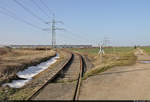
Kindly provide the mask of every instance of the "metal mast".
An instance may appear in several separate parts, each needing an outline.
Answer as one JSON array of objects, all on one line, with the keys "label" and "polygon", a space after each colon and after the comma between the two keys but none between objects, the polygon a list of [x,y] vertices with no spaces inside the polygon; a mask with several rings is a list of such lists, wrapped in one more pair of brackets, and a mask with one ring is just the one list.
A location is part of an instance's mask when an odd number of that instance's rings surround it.
[{"label": "metal mast", "polygon": [[[56,24],[60,23],[63,24],[63,22],[61,21],[56,21],[55,18],[55,14],[53,12],[53,15],[52,22],[46,22],[46,24],[52,23],[51,24],[51,29],[50,27],[52,35],[51,38],[52,49],[53,48],[57,47],[56,46],[56,30],[66,30],[63,28],[58,28],[57,29]],[[43,29],[46,30],[48,29]]]},{"label": "metal mast", "polygon": [[55,14],[53,14],[52,25],[52,47],[54,48],[56,44],[56,31],[55,33],[56,28],[55,24],[56,24],[55,18]]}]

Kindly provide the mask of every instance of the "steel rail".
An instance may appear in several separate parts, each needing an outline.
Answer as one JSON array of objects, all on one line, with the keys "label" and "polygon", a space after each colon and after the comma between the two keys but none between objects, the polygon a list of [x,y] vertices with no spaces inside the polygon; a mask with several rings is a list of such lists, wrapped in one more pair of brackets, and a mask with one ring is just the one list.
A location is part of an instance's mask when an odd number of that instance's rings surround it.
[{"label": "steel rail", "polygon": [[74,95],[73,100],[74,101],[78,100],[80,91],[81,83],[82,83],[82,79],[84,72],[84,65],[83,58],[80,54],[76,53],[80,58],[80,70],[79,75],[77,81],[76,87]]},{"label": "steel rail", "polygon": [[70,52],[71,56],[67,62],[66,60],[66,62],[58,72],[52,77],[47,81],[35,92],[28,98],[27,99],[27,100],[31,100],[36,97],[45,86],[47,86],[48,83],[52,81],[62,72],[64,68],[68,66],[68,64],[70,64],[72,60],[73,56],[72,52],[71,54]]},{"label": "steel rail", "polygon": [[75,54],[79,56],[80,62],[80,70],[77,81],[75,88],[76,86],[73,98],[73,101],[78,100],[80,91],[81,83],[82,83],[82,79],[84,72],[84,60],[82,56],[83,55],[78,54],[80,53],[74,53],[73,55],[73,53],[67,50],[63,50],[71,54],[71,56],[67,62],[66,60],[66,62],[58,72],[46,82],[40,87],[42,88],[40,88],[29,97],[28,100],[31,100],[35,98],[40,92],[43,88],[49,84],[49,82],[51,82],[57,78],[57,76],[58,78],[61,73],[62,71],[63,73],[63,71],[72,61],[74,54]]}]

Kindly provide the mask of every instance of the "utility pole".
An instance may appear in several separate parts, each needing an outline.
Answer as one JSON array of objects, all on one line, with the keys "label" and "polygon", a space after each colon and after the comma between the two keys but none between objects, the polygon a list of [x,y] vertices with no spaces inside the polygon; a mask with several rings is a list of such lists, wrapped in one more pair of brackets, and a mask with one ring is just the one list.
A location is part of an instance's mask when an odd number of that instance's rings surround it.
[{"label": "utility pole", "polygon": [[104,42],[102,41],[97,45],[99,46],[99,50],[98,54],[100,57],[100,61],[102,64],[103,60],[104,50],[103,48]]},{"label": "utility pole", "polygon": [[53,13],[52,25],[51,29],[52,27],[52,48],[54,48],[56,44],[56,31],[55,33],[56,28],[55,23],[56,25],[55,19],[55,15]]},{"label": "utility pole", "polygon": [[103,48],[104,42],[101,42],[97,45],[99,46],[99,50],[98,54],[103,55],[104,53],[104,49]]},{"label": "utility pole", "polygon": [[51,23],[51,27],[50,30],[51,28],[52,38],[51,40],[52,48],[55,48],[56,46],[56,30],[66,30],[63,28],[58,28],[57,29],[56,24],[60,23],[63,24],[63,22],[61,21],[56,21],[55,16],[54,12],[53,15],[52,22],[46,22],[46,24],[47,24]]}]

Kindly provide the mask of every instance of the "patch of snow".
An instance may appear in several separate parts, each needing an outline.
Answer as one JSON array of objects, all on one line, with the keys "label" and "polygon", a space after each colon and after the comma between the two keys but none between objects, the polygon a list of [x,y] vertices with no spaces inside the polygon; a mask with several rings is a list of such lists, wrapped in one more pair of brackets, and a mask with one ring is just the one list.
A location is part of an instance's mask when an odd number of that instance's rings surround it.
[{"label": "patch of snow", "polygon": [[5,86],[7,85],[13,88],[20,88],[26,84],[27,82],[31,80],[32,79],[28,79],[24,80],[14,80],[10,83],[6,83],[2,85]]},{"label": "patch of snow", "polygon": [[17,73],[17,75],[19,78],[23,78],[26,80],[14,80],[10,83],[6,83],[2,85],[5,86],[7,85],[13,88],[19,88],[23,87],[26,83],[30,81],[32,78],[33,77],[43,71],[56,62],[59,57],[59,54],[56,55],[56,56],[52,58],[45,62],[43,62],[35,66],[28,67],[28,68],[24,70]]}]

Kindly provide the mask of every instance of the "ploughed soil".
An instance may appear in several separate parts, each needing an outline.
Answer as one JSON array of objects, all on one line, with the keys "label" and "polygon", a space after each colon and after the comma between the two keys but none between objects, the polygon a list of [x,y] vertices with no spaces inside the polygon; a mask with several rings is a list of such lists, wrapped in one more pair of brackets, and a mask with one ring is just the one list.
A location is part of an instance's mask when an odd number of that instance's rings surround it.
[{"label": "ploughed soil", "polygon": [[135,52],[136,57],[137,55],[137,60],[135,64],[131,66],[122,66],[114,67],[104,72],[98,74],[94,76],[89,77],[85,80],[82,81],[82,87],[81,87],[79,99],[82,100],[123,100],[143,100],[150,99],[150,91],[149,93],[150,87],[150,63],[144,63],[140,61],[146,60],[150,60],[150,56],[144,52],[140,49],[137,49]]}]

